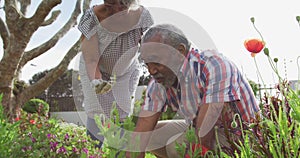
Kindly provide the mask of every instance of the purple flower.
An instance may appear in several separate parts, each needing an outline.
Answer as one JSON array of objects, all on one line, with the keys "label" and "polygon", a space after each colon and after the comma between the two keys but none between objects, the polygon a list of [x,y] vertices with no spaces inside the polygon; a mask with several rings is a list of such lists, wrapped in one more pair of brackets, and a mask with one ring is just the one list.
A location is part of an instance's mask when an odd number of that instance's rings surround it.
[{"label": "purple flower", "polygon": [[83,143],[87,142],[87,140],[83,139],[82,141]]},{"label": "purple flower", "polygon": [[86,152],[84,153],[88,154],[88,149],[86,148],[81,149],[84,151],[82,152]]},{"label": "purple flower", "polygon": [[32,137],[31,139],[34,144],[36,141],[36,139]]},{"label": "purple flower", "polygon": [[51,151],[55,151],[58,144],[57,142],[50,142],[50,147]]},{"label": "purple flower", "polygon": [[57,151],[57,153],[66,153],[66,150],[64,146],[60,147]]},{"label": "purple flower", "polygon": [[66,135],[65,133],[65,140],[68,140],[69,138],[68,132]]},{"label": "purple flower", "polygon": [[50,139],[52,138],[52,134],[48,133],[50,134],[47,134],[47,138]]},{"label": "purple flower", "polygon": [[32,150],[32,146],[28,146],[27,150]]},{"label": "purple flower", "polygon": [[32,137],[32,133],[30,131],[28,134],[29,137]]},{"label": "purple flower", "polygon": [[23,151],[21,152],[26,152],[27,150],[26,146],[25,148],[24,146],[21,150]]},{"label": "purple flower", "polygon": [[76,153],[78,152],[78,149],[75,147],[73,147],[72,150],[75,154]]}]

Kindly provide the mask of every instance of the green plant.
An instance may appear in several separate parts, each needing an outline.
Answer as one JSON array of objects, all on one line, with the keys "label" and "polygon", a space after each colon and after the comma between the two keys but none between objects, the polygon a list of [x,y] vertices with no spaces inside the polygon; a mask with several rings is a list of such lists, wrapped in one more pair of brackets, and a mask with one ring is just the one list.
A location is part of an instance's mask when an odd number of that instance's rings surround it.
[{"label": "green plant", "polygon": [[206,147],[202,146],[198,140],[195,128],[191,127],[186,131],[186,132],[185,136],[187,141],[187,143],[181,143],[181,144],[176,142],[176,146],[175,147],[180,156],[180,157],[187,158],[196,158],[208,156],[214,156],[214,154],[213,152],[208,150]]},{"label": "green plant", "polygon": [[[32,157],[36,158],[53,157],[77,158],[79,157],[83,158],[87,157],[92,158],[102,157],[102,151],[94,146],[98,142],[90,139],[92,138],[86,135],[86,127],[78,126],[74,124],[64,123],[52,118],[50,119],[38,112],[36,113],[29,113],[25,111],[21,110],[21,115],[17,118],[15,118],[15,122],[13,123],[8,122],[6,118],[3,114],[3,107],[4,106],[0,105],[0,157],[12,158],[19,157]],[[2,95],[0,95],[0,103],[2,99]]]},{"label": "green plant", "polygon": [[27,102],[26,102],[22,108],[25,111],[29,113],[38,113],[43,116],[48,116],[49,108],[49,104],[43,100],[35,98],[33,99],[31,99]]},{"label": "green plant", "polygon": [[[280,60],[277,58],[272,59],[268,48],[264,47],[264,52],[270,65],[272,69],[278,77],[277,93],[275,95],[265,92],[262,101],[261,105],[263,105],[261,110],[263,114],[256,121],[246,126],[250,127],[244,130],[243,138],[246,141],[236,144],[237,149],[235,152],[235,157],[300,157],[300,143],[299,139],[300,123],[299,121],[300,99],[296,92],[291,89],[288,81],[283,79],[280,75],[277,69],[277,62]],[[263,38],[261,33],[260,33],[255,25],[255,19],[251,17],[251,21],[254,27],[259,34],[263,42]],[[299,21],[297,16],[297,20],[299,24]],[[261,78],[262,82],[264,80]]]},{"label": "green plant", "polygon": [[121,122],[118,111],[116,107],[116,103],[112,104],[112,109],[111,113],[110,118],[106,119],[104,115],[95,115],[95,120],[100,130],[99,134],[104,136],[105,139],[103,143],[104,152],[103,157],[116,157],[121,158],[125,157],[126,151],[126,149],[130,143],[131,134],[127,131],[133,131],[135,127],[135,123],[133,121],[133,116],[128,117]]},{"label": "green plant", "polygon": [[[228,141],[232,145],[229,153],[224,153],[219,148],[215,151],[210,151],[207,153],[212,153],[219,157],[235,157],[240,158],[248,157],[246,158],[267,157],[293,157],[295,158],[300,156],[300,102],[299,91],[291,89],[288,81],[283,79],[280,75],[276,65],[279,60],[278,58],[272,59],[269,50],[266,46],[264,41],[262,35],[254,24],[255,19],[251,18],[254,27],[261,37],[261,40],[255,39],[246,41],[245,45],[248,51],[252,52],[252,57],[255,59],[255,54],[263,50],[272,69],[277,76],[279,81],[276,94],[270,94],[266,91],[263,97],[259,98],[261,106],[261,114],[257,116],[255,121],[249,124],[243,123],[240,117],[237,118],[240,124],[244,124],[240,130],[242,139],[236,142],[230,140],[230,136],[227,137]],[[193,143],[197,143],[193,129],[187,132],[187,136],[188,144],[177,144],[176,148],[179,154],[183,157],[205,157],[208,155],[200,154],[202,149],[192,148]],[[257,85],[252,83],[252,87],[254,91],[257,91]],[[300,27],[300,18],[298,15],[297,20]],[[257,69],[259,69],[255,60],[254,61]],[[246,43],[250,41],[251,43]],[[298,68],[300,70],[299,65]],[[261,80],[263,82],[262,77]],[[250,48],[255,47],[257,48]]]},{"label": "green plant", "polygon": [[101,153],[98,149],[94,147],[97,142],[90,139],[86,134],[86,129],[82,127],[72,124],[60,122],[55,119],[49,119],[39,116],[35,113],[33,114],[22,112],[21,116],[18,120],[19,125],[18,134],[13,141],[13,145],[11,149],[10,157],[67,157],[65,158],[74,157],[74,158],[81,157],[100,157]]},{"label": "green plant", "polygon": [[9,157],[12,151],[11,147],[13,146],[13,141],[16,137],[18,134],[18,130],[19,123],[17,123],[13,124],[9,123],[7,119],[3,113],[3,107],[1,103],[2,101],[2,93],[0,96],[0,157]]}]

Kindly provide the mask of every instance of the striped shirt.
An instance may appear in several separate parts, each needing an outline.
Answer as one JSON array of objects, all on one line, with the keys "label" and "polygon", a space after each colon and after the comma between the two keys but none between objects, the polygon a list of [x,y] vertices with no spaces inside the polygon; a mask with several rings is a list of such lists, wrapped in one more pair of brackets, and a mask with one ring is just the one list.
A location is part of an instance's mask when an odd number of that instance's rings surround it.
[{"label": "striped shirt", "polygon": [[187,121],[192,121],[196,115],[198,107],[205,103],[211,103],[234,102],[238,113],[241,115],[244,121],[250,121],[250,119],[255,117],[255,113],[259,111],[259,108],[252,90],[247,80],[243,76],[234,63],[233,63],[224,56],[216,51],[210,50],[200,52],[197,50],[192,49],[188,54],[186,59],[183,63],[178,76],[177,77],[179,82],[178,87],[166,88],[164,87],[153,79],[150,81],[147,89],[144,103],[142,107],[142,110],[157,112],[165,112],[168,107],[184,116]]}]

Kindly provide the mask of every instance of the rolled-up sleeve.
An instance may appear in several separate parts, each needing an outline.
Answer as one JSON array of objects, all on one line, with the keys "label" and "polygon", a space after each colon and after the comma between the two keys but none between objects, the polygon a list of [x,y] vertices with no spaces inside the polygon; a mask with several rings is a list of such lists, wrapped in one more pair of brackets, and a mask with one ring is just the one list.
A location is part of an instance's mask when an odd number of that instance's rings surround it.
[{"label": "rolled-up sleeve", "polygon": [[164,87],[160,84],[155,82],[155,81],[153,78],[149,83],[149,84],[146,91],[145,98],[144,102],[142,106],[142,110],[146,111],[159,112],[163,112],[165,111],[167,107],[166,106],[166,91]]}]

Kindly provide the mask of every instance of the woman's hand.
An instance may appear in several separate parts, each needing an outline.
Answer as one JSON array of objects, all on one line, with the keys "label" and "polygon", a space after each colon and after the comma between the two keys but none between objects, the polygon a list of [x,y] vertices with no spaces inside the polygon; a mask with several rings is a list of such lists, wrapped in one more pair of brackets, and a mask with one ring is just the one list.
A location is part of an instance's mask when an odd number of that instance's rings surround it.
[{"label": "woman's hand", "polygon": [[108,92],[112,89],[113,85],[116,82],[114,81],[107,81],[100,79],[95,79],[91,81],[91,85],[94,90],[95,90],[96,94],[104,94]]}]

